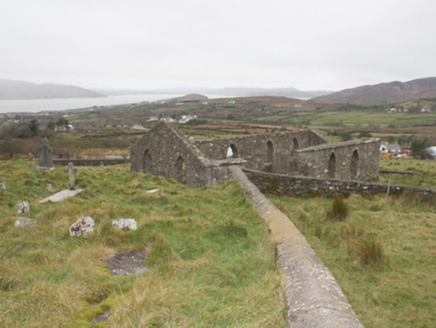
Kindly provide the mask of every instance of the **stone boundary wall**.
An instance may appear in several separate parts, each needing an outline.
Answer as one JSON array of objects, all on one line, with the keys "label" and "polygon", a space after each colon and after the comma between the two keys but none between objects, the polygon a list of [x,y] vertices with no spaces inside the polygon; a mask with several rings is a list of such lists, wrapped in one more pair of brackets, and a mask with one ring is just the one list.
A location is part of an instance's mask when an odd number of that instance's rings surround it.
[{"label": "stone boundary wall", "polygon": [[293,169],[294,165],[290,165],[291,157],[296,149],[298,149],[321,144],[326,143],[326,139],[319,134],[311,130],[297,130],[259,135],[217,139],[196,141],[195,144],[207,158],[214,159],[225,159],[227,155],[227,151],[229,147],[232,149],[234,157],[240,157],[247,161],[246,167],[253,169],[281,173],[289,173]]},{"label": "stone boundary wall", "polygon": [[421,172],[407,171],[400,171],[384,169],[379,169],[378,171],[380,175],[380,173],[387,174],[391,174],[408,175],[413,175],[422,174]]},{"label": "stone boundary wall", "polygon": [[[380,140],[372,138],[364,140],[354,140],[338,143],[331,143],[318,145],[302,149],[296,150],[294,155],[298,167],[295,171],[302,175],[309,177],[324,178],[367,180],[377,177],[378,173],[380,154]],[[287,172],[273,172],[288,174]]]},{"label": "stone boundary wall", "polygon": [[86,166],[113,165],[125,163],[130,163],[130,159],[128,158],[126,159],[53,159],[53,164],[67,166],[69,162],[72,162],[74,166]]},{"label": "stone boundary wall", "polygon": [[367,195],[386,194],[389,189],[389,194],[400,194],[405,191],[413,192],[421,196],[425,196],[436,193],[436,189],[424,188],[406,185],[402,185],[373,183],[358,181],[330,179],[313,178],[298,176],[293,176],[257,171],[243,168],[244,171],[249,179],[263,192],[281,195],[290,195],[295,196],[314,195],[321,194],[326,196],[343,195],[349,193],[355,193]]},{"label": "stone boundary wall", "polygon": [[269,224],[269,228],[277,243],[277,249],[278,263],[284,272],[285,280],[284,285],[287,308],[287,316],[290,327],[363,327],[344,295],[340,287],[331,273],[317,256],[309,244],[288,217],[279,210],[260,192],[239,167],[231,166],[230,170],[235,178],[243,187],[247,196],[258,208],[260,216]]}]

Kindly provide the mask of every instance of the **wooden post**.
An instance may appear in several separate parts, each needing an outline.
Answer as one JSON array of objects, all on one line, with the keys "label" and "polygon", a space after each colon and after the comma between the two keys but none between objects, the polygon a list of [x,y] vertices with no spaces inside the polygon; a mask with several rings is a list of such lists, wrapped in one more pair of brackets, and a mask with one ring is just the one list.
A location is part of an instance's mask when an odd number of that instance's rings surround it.
[{"label": "wooden post", "polygon": [[387,191],[385,199],[387,201],[389,194],[390,190],[391,178],[389,178],[388,184]]},{"label": "wooden post", "polygon": [[69,161],[68,166],[70,186],[70,190],[76,190],[75,183],[74,171],[73,167],[73,163]]}]

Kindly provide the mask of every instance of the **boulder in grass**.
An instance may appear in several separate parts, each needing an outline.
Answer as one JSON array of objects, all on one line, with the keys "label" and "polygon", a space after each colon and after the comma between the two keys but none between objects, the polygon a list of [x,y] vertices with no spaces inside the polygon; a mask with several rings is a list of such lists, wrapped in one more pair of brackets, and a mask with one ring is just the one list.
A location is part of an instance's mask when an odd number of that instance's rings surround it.
[{"label": "boulder in grass", "polygon": [[17,213],[24,213],[28,215],[30,215],[30,206],[28,201],[24,201],[22,202],[18,202],[17,205]]},{"label": "boulder in grass", "polygon": [[15,223],[15,227],[23,227],[21,228],[28,227],[35,227],[37,223],[37,221],[33,219],[20,217]]},{"label": "boulder in grass", "polygon": [[84,217],[80,218],[74,223],[70,226],[69,231],[71,237],[76,238],[80,238],[94,231],[94,222],[92,218],[90,217]]},{"label": "boulder in grass", "polygon": [[118,229],[122,229],[137,230],[137,224],[135,220],[130,218],[126,219],[124,218],[122,219],[113,221],[113,227]]}]

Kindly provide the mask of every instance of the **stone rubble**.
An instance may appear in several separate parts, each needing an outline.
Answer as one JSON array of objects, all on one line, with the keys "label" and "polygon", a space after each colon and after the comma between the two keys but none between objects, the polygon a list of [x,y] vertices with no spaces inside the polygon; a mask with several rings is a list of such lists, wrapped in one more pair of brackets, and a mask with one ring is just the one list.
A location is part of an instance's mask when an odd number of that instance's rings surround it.
[{"label": "stone rubble", "polygon": [[74,223],[70,226],[69,231],[71,237],[74,238],[80,238],[94,231],[94,222],[92,218],[90,217],[84,217],[80,218]]},{"label": "stone rubble", "polygon": [[22,202],[18,202],[17,205],[17,213],[24,213],[28,215],[30,215],[30,206],[28,201],[24,201]]},{"label": "stone rubble", "polygon": [[131,230],[137,230],[137,224],[135,220],[130,218],[125,218],[118,220],[114,220],[112,223],[113,227],[119,229],[123,229],[125,228]]}]

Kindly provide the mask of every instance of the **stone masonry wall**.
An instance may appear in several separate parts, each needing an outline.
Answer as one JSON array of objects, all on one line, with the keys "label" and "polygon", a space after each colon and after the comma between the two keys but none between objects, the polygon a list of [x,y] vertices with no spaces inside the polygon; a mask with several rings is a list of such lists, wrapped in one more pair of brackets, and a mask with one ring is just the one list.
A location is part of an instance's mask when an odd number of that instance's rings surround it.
[{"label": "stone masonry wall", "polygon": [[184,138],[180,137],[174,129],[165,123],[157,126],[137,141],[131,152],[131,172],[140,172],[163,176],[169,178],[173,178],[178,181],[186,184],[191,187],[204,186],[207,182],[206,171],[204,165],[186,142]]},{"label": "stone masonry wall", "polygon": [[290,173],[294,166],[290,163],[292,159],[291,155],[293,154],[294,150],[328,142],[319,134],[309,130],[300,130],[298,131],[290,131],[265,135],[252,136],[210,140],[198,141],[195,144],[206,157],[214,159],[222,159],[226,158],[228,148],[231,147],[233,151],[234,157],[240,157],[247,161],[246,166],[248,168],[265,171],[280,173]]},{"label": "stone masonry wall", "polygon": [[136,172],[149,173],[156,175],[172,178],[193,188],[214,184],[220,180],[227,179],[231,176],[227,165],[235,165],[245,163],[240,159],[230,159],[219,161],[213,161],[206,159],[201,152],[174,128],[167,123],[163,122],[148,132],[141,138],[136,143],[131,152],[131,171]]},{"label": "stone masonry wall", "polygon": [[310,177],[362,180],[366,180],[374,178],[378,175],[380,141],[377,139],[370,139],[366,140],[354,140],[345,142],[324,144],[294,151],[294,156],[297,167],[295,170],[299,174]]},{"label": "stone masonry wall", "polygon": [[244,172],[247,176],[259,189],[262,192],[280,195],[302,196],[309,195],[316,195],[321,194],[326,196],[343,195],[349,193],[355,193],[367,195],[386,194],[389,188],[389,194],[400,194],[405,191],[409,191],[424,197],[428,196],[433,197],[436,193],[436,189],[423,188],[405,185],[392,185],[376,183],[371,183],[359,181],[328,179],[322,179],[299,176],[292,176],[262,172],[248,169],[244,169]]}]

